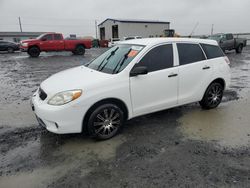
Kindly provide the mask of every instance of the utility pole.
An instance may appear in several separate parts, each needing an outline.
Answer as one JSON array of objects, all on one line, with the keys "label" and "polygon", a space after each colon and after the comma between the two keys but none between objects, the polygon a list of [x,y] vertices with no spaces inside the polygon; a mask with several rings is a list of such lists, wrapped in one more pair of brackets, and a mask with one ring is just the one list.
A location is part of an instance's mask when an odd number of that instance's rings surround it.
[{"label": "utility pole", "polygon": [[214,29],[214,24],[212,24],[211,33],[211,35],[213,35]]},{"label": "utility pole", "polygon": [[96,40],[98,38],[97,25],[97,20],[95,20],[95,26],[96,36]]},{"label": "utility pole", "polygon": [[20,29],[21,33],[22,32],[22,28],[21,19],[22,18],[18,17]]}]

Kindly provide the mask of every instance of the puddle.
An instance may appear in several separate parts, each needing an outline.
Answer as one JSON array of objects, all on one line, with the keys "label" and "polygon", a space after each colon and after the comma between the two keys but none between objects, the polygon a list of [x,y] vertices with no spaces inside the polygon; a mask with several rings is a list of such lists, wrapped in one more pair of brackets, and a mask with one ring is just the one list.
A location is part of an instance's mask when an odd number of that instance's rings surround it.
[{"label": "puddle", "polygon": [[42,159],[41,154],[42,148],[45,147],[49,148],[47,145],[48,139],[45,135],[44,139],[42,136],[40,141],[35,143],[31,149],[29,144],[28,146],[31,153],[30,148],[34,153],[35,151],[38,162],[43,159],[43,163],[40,162],[41,166],[39,166],[31,171],[27,171],[19,172],[15,174],[0,176],[0,187],[3,188],[7,187],[10,188],[15,188],[20,186],[25,188],[42,187],[46,187],[56,181],[63,177],[66,177],[68,173],[72,172],[76,172],[77,176],[84,177],[86,176],[93,170],[103,161],[113,158],[116,154],[116,150],[120,145],[126,141],[125,136],[119,135],[110,140],[104,141],[94,141],[93,139],[87,138],[72,137],[63,144],[56,148],[50,150],[45,156],[51,156],[50,159],[53,158],[54,162],[50,161],[47,165],[47,161],[46,157]]},{"label": "puddle", "polygon": [[250,146],[250,117],[249,113],[250,109],[250,101],[247,99],[244,100],[234,101],[222,104],[216,109],[210,110],[203,110],[198,108],[189,112],[186,112],[183,116],[179,121],[181,125],[180,130],[186,138],[206,141],[214,141],[222,146],[235,148],[234,147]]}]

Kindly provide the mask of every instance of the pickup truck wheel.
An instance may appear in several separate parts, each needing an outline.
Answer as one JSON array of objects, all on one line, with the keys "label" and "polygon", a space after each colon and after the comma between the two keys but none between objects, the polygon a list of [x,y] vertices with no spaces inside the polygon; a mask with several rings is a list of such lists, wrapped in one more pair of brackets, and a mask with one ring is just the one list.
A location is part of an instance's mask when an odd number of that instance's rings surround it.
[{"label": "pickup truck wheel", "polygon": [[38,57],[40,54],[40,49],[37,47],[32,47],[28,49],[28,54],[32,57]]},{"label": "pickup truck wheel", "polygon": [[122,126],[124,121],[124,114],[123,112],[117,105],[113,104],[103,104],[95,109],[90,116],[88,122],[88,128],[90,135],[99,140],[104,140],[109,139],[116,135],[118,133]]},{"label": "pickup truck wheel", "polygon": [[241,45],[239,45],[236,49],[236,53],[242,53],[243,47],[242,43]]},{"label": "pickup truck wheel", "polygon": [[223,95],[223,86],[219,83],[215,82],[211,84],[210,84],[205,93],[202,100],[199,102],[202,108],[205,109],[212,109],[217,107],[221,102]]},{"label": "pickup truck wheel", "polygon": [[73,53],[73,54],[78,55],[84,55],[85,53],[85,47],[81,45],[78,45],[75,49]]}]

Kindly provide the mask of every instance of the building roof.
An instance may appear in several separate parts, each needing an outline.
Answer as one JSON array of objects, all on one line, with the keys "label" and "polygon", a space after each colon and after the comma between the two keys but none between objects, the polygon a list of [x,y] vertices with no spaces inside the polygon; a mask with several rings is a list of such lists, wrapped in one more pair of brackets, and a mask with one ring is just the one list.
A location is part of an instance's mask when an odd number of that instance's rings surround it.
[{"label": "building roof", "polygon": [[100,23],[98,26],[102,25],[103,23],[109,20],[117,22],[128,23],[141,23],[156,24],[170,24],[170,22],[155,20],[151,20],[135,19],[117,19],[107,18],[107,19]]},{"label": "building roof", "polygon": [[47,33],[45,32],[0,32],[0,37],[30,37],[34,36],[35,37],[40,35],[44,33]]},{"label": "building roof", "polygon": [[213,40],[206,39],[188,38],[169,38],[165,37],[167,38],[147,38],[131,40],[120,42],[122,44],[127,44],[144,45],[149,45],[151,46],[163,43],[178,42],[182,42],[197,43],[201,43],[213,45],[218,45],[217,41]]}]

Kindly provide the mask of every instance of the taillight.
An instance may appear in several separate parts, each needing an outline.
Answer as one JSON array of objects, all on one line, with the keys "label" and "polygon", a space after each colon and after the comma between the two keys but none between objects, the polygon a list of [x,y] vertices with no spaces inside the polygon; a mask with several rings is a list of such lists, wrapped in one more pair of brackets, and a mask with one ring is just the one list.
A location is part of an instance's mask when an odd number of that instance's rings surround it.
[{"label": "taillight", "polygon": [[224,58],[227,64],[230,65],[230,61],[228,57],[226,55]]}]

